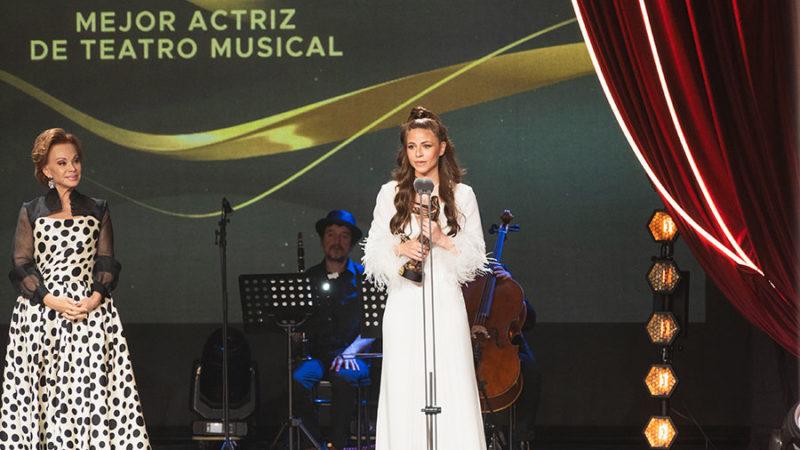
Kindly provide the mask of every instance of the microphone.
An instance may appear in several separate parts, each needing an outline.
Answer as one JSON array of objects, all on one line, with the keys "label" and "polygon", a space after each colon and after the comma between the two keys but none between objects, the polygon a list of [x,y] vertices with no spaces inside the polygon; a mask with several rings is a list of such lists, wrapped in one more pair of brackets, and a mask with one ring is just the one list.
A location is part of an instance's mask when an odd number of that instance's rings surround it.
[{"label": "microphone", "polygon": [[234,210],[231,205],[227,198],[223,197],[222,202],[222,210],[224,214],[231,214],[235,211]]},{"label": "microphone", "polygon": [[304,259],[304,248],[303,243],[302,232],[298,232],[297,241],[297,254],[298,272],[303,273],[305,268]]},{"label": "microphone", "polygon": [[414,188],[417,193],[421,195],[427,195],[431,194],[434,188],[434,181],[430,178],[417,178],[414,182]]}]

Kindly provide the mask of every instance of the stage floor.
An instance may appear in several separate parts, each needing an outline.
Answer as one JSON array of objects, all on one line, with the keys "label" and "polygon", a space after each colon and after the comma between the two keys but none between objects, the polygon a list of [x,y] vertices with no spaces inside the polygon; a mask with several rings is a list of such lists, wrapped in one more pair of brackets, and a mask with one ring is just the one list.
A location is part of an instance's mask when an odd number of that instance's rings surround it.
[{"label": "stage floor", "polygon": [[[642,443],[636,444],[629,443],[605,444],[598,444],[540,443],[536,442],[531,448],[533,450],[648,450],[649,448],[646,444]],[[736,445],[718,445],[715,447],[708,447],[703,444],[677,444],[673,445],[672,450],[705,450],[709,448],[716,448],[720,450],[747,450],[747,444],[744,443]],[[212,449],[217,450],[221,448],[221,445],[209,446],[201,446],[195,443],[193,444],[176,444],[154,445],[152,450],[208,450]],[[238,445],[235,449],[242,450],[269,450],[269,443],[254,443]],[[344,450],[355,450],[355,447],[349,447]],[[275,450],[285,450],[285,447],[279,447]],[[451,450],[443,446],[440,450]]]},{"label": "stage floor", "polygon": [[[530,448],[537,450],[649,450],[640,429],[627,427],[536,427],[537,439]],[[700,432],[696,429],[679,430],[679,434],[671,450],[704,450],[708,449],[727,450],[747,450],[750,430],[742,427],[709,427]],[[207,441],[201,442],[193,441],[187,430],[152,430],[151,441],[154,450],[221,450],[222,441]],[[269,450],[274,434],[270,433],[240,442],[237,446],[236,450]],[[286,444],[276,446],[276,450],[286,450]],[[440,445],[441,450],[452,450],[443,445]],[[354,446],[347,450],[356,450]]]}]

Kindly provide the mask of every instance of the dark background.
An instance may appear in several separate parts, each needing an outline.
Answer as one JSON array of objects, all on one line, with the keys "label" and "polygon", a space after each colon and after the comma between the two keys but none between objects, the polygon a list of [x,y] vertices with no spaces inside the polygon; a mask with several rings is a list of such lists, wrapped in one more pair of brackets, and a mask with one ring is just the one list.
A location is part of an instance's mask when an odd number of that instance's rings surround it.
[{"label": "dark background", "polygon": [[[184,26],[203,2],[168,1],[104,2],[93,0],[66,2],[35,0],[21,4],[6,2],[0,6],[0,68],[87,115],[126,130],[165,135],[191,133],[239,125],[395,79],[477,59],[509,43],[575,16],[569,1],[458,2],[368,2],[362,1],[220,2],[217,9],[295,7],[295,31],[188,32]],[[485,227],[497,221],[503,209],[512,209],[522,230],[509,237],[503,257],[538,312],[539,325],[527,336],[543,372],[543,393],[538,422],[546,435],[602,428],[638,437],[649,415],[658,414],[658,403],[649,398],[641,380],[659,355],[643,329],[653,307],[645,275],[658,250],[645,226],[654,208],[662,206],[618,128],[596,78],[592,74],[442,114],[477,197]],[[33,177],[29,154],[34,137],[45,128],[60,126],[80,136],[84,147],[84,193],[110,201],[122,276],[114,296],[126,327],[146,419],[153,434],[185,433],[194,417],[188,405],[192,364],[222,316],[219,250],[213,243],[218,219],[188,219],[157,213],[128,199],[179,213],[217,212],[223,195],[236,205],[261,193],[332,149],[337,143],[259,157],[201,161],[167,157],[116,144],[90,131],[79,115],[62,115],[8,83],[0,83],[0,180],[4,201],[0,203],[0,233],[10,244],[20,203],[43,193]],[[232,322],[242,322],[236,278],[241,273],[292,272],[296,267],[296,233],[305,235],[307,265],[322,259],[313,225],[332,208],[351,210],[366,233],[379,186],[389,178],[398,145],[397,127],[365,134],[286,187],[234,214],[228,227],[228,267]],[[706,429],[743,433],[750,422],[751,330],[706,277],[680,240],[675,255],[681,269],[691,271],[690,330],[674,360],[680,381],[672,405]],[[210,36],[334,35],[342,57],[213,59],[205,53]],[[256,423],[267,430],[285,419],[285,340],[276,326],[259,335],[247,335],[260,371],[260,402]],[[201,48],[191,60],[85,60],[78,40],[85,38],[135,39],[141,37],[195,38]],[[175,33],[76,33],[75,11],[115,11],[172,10],[178,18]],[[69,61],[29,61],[31,39],[68,39]],[[583,41],[574,22],[530,41],[512,52]],[[7,322],[16,297],[9,284],[0,284],[0,307]],[[691,419],[673,418],[690,435],[700,435]],[[348,117],[329,117],[334,124]],[[487,234],[488,249],[495,239]]]}]

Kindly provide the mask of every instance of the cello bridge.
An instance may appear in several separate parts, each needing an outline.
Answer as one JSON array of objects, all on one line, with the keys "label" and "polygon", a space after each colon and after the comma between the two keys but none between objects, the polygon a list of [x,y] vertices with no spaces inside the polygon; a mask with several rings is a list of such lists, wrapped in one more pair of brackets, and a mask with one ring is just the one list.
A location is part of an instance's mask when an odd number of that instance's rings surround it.
[{"label": "cello bridge", "polygon": [[473,325],[471,329],[471,336],[473,340],[487,340],[491,337],[488,330],[485,326],[481,325]]}]

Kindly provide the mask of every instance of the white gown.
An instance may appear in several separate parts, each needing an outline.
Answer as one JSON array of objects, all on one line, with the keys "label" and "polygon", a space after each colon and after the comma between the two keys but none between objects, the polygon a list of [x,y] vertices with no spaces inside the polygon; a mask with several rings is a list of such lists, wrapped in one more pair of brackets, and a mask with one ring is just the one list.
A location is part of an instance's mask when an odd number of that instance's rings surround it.
[{"label": "white gown", "polygon": [[[423,318],[422,286],[400,276],[398,271],[408,259],[394,255],[394,247],[400,243],[400,237],[390,233],[389,223],[396,211],[394,205],[396,182],[392,181],[382,186],[377,198],[370,230],[364,248],[365,274],[376,282],[387,287],[388,295],[383,324],[383,362],[378,410],[376,450],[424,450],[427,446],[426,416],[421,410],[426,404],[425,346]],[[459,215],[458,219],[461,229],[453,239],[457,252],[453,253],[435,246],[425,268],[425,295],[429,299],[433,290],[435,324],[436,388],[436,406],[441,406],[441,413],[436,416],[437,450],[484,450],[486,446],[474,368],[467,316],[460,285],[474,278],[487,264],[484,240],[476,198],[470,186],[458,184],[454,193]],[[405,230],[406,235],[415,237],[419,231],[419,223],[414,223]],[[443,232],[447,233],[444,205],[440,205],[440,222]],[[428,356],[428,372],[433,371],[433,360]],[[433,277],[429,276],[431,259],[435,268]],[[426,315],[430,322],[431,314],[429,304]],[[429,348],[433,339],[429,337],[426,342]]]}]

